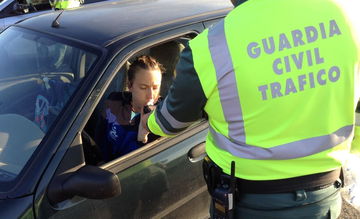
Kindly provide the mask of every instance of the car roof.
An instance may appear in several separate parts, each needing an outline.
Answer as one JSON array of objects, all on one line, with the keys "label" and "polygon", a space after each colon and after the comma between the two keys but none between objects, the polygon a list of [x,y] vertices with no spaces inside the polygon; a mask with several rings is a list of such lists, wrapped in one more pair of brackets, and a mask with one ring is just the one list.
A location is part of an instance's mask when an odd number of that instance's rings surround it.
[{"label": "car roof", "polygon": [[149,29],[163,28],[161,29],[171,28],[175,23],[184,24],[195,22],[208,17],[215,17],[216,14],[223,16],[225,12],[229,11],[232,6],[229,0],[128,0],[121,1],[109,1],[96,3],[71,10],[65,10],[58,19],[60,24],[58,28],[50,27],[53,21],[61,11],[44,14],[25,20],[16,25],[19,26],[72,38],[78,40],[97,45],[106,46],[117,40],[124,38],[130,35],[136,35]]}]

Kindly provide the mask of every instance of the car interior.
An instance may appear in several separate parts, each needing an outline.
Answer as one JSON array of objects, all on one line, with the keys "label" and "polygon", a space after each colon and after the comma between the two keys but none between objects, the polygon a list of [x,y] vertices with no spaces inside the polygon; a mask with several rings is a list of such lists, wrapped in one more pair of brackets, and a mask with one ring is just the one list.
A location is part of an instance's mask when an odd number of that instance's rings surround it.
[{"label": "car interior", "polygon": [[[36,109],[36,105],[40,104],[38,100],[39,95],[45,96],[51,107],[50,107],[47,118],[48,127],[50,126],[81,80],[85,77],[85,72],[91,67],[86,63],[91,63],[94,61],[92,56],[83,51],[66,46],[68,51],[58,51],[48,52],[49,48],[43,48],[47,50],[40,53],[47,54],[40,57],[35,57],[34,63],[39,63],[37,68],[33,65],[24,63],[21,67],[16,68],[16,71],[11,72],[14,68],[5,68],[10,70],[3,75],[8,73],[10,77],[1,78],[1,85],[5,86],[0,96],[0,101],[6,103],[11,103],[3,106],[0,110],[0,114],[13,113],[19,114],[24,116],[30,120],[34,120],[34,116]],[[15,53],[13,56],[22,56]],[[12,62],[13,64],[15,59],[11,58]],[[33,107],[28,107],[30,103]],[[46,132],[47,128],[42,130]]]},{"label": "car interior", "polygon": [[130,57],[127,61],[120,69],[106,90],[93,113],[82,132],[82,137],[84,149],[85,161],[87,164],[96,165],[100,165],[104,163],[99,146],[101,144],[102,140],[106,135],[106,122],[104,116],[104,102],[111,92],[127,91],[126,83],[127,79],[126,74],[131,62],[137,57],[141,55],[147,55],[151,56],[161,63],[165,69],[165,71],[162,76],[162,80],[160,92],[160,96],[164,98],[167,94],[168,89],[171,85],[173,80],[176,76],[176,65],[179,59],[181,51],[185,48],[185,43],[190,39],[186,38],[178,38],[178,39],[166,42],[140,51]]},{"label": "car interior", "polygon": [[[24,117],[17,114],[4,114],[0,116],[0,166],[2,170],[0,174],[0,178],[3,180],[7,178],[11,179],[19,173],[24,165],[30,157],[44,136],[44,132],[37,126],[32,122]],[[19,153],[22,156],[18,156]]]},{"label": "car interior", "polygon": [[[83,50],[40,37],[36,38],[24,34],[16,37],[10,37],[6,45],[0,52],[3,59],[0,62],[2,69],[2,73],[0,79],[0,90],[1,88],[0,100],[0,168],[6,171],[17,175],[23,167],[37,147],[45,134],[59,114],[76,88],[96,59],[96,56]],[[22,156],[17,156],[20,152]],[[0,176],[3,178],[4,173]]]}]

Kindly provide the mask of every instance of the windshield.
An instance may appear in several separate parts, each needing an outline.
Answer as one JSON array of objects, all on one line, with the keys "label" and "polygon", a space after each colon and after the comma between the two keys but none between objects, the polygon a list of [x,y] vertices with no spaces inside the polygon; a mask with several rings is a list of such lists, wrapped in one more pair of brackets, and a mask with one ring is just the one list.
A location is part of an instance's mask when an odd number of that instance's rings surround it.
[{"label": "windshield", "polygon": [[0,139],[0,181],[9,181],[15,178],[20,172],[66,104],[68,100],[91,67],[97,59],[96,55],[53,38],[16,27],[10,27],[0,35]]}]

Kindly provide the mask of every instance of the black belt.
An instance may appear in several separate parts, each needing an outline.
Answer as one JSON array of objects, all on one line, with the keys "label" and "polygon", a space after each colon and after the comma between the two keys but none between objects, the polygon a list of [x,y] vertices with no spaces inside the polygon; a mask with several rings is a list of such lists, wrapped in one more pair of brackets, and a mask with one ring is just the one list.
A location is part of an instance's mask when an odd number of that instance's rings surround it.
[{"label": "black belt", "polygon": [[237,178],[237,188],[240,193],[253,193],[257,194],[280,193],[284,193],[293,191],[300,190],[312,191],[327,187],[334,184],[341,176],[341,168],[335,170],[327,172],[319,173],[297,177],[284,179],[274,180],[258,181],[252,180],[248,180]]}]

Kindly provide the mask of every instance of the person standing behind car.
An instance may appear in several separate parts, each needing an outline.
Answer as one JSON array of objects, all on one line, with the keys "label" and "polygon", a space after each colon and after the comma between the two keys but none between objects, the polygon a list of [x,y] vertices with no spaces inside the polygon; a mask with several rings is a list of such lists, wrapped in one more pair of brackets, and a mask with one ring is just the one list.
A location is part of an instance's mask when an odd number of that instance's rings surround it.
[{"label": "person standing behind car", "polygon": [[[238,6],[221,21],[192,40],[182,54],[177,70],[177,76],[166,99],[159,105],[153,113],[142,115],[142,125],[152,133],[164,136],[173,136],[186,128],[193,122],[201,118],[203,109],[208,115],[209,123],[209,132],[206,142],[206,151],[208,155],[204,163],[204,171],[209,191],[213,198],[211,213],[212,217],[224,218],[233,216],[237,218],[335,218],[339,216],[341,208],[340,188],[343,182],[339,179],[342,166],[350,149],[354,126],[355,108],[359,98],[360,52],[360,21],[358,17],[359,2],[350,0],[250,0]],[[228,180],[233,168],[235,177],[234,181]],[[235,199],[229,198],[235,194]]]},{"label": "person standing behind car", "polygon": [[[138,129],[140,122],[140,112],[145,105],[153,105],[157,103],[160,97],[159,93],[161,84],[163,68],[162,65],[153,58],[149,56],[140,56],[135,59],[130,66],[126,76],[128,80],[127,84],[129,91],[111,93],[105,102],[105,115],[107,123],[105,142],[101,146],[105,162],[126,154],[145,145],[137,140]],[[158,136],[150,135],[149,137],[149,141],[155,140]]]}]

